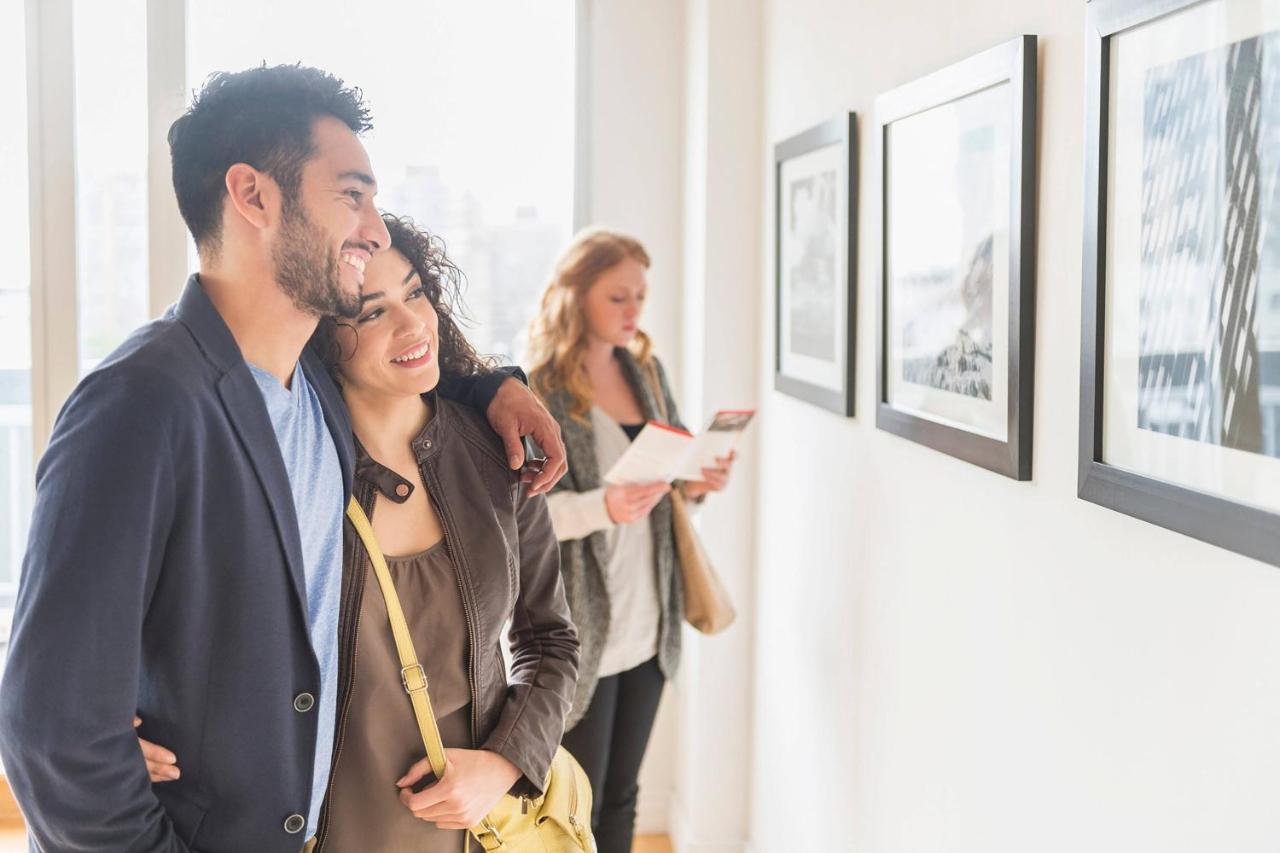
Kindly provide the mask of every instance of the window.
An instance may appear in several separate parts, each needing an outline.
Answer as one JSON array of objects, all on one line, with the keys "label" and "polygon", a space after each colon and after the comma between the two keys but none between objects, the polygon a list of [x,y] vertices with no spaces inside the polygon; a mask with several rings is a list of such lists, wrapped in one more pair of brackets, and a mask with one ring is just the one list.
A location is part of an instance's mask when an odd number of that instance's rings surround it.
[{"label": "window", "polygon": [[[6,636],[10,611],[25,543],[33,496],[32,357],[27,136],[25,122],[18,122],[16,127],[0,135],[0,185],[6,189],[0,196],[0,253],[10,270],[0,278],[0,402],[0,547],[0,607],[5,608],[0,623],[0,636]],[[10,80],[10,114],[26,117],[27,65],[23,0],[0,0],[0,79]]]},{"label": "window", "polygon": [[34,460],[68,391],[134,329],[159,312],[180,286],[183,230],[165,187],[147,185],[169,167],[163,132],[205,77],[213,70],[239,70],[265,62],[304,62],[325,68],[364,88],[377,124],[367,143],[381,182],[380,207],[410,216],[442,239],[469,281],[466,309],[477,324],[470,335],[479,350],[518,359],[519,340],[552,264],[573,229],[575,126],[575,0],[494,0],[481,5],[437,0],[369,0],[356,9],[344,0],[280,0],[186,0],[182,3],[0,0],[0,75],[11,84],[9,114],[19,118],[0,138],[0,252],[10,269],[0,280],[0,595],[0,654],[6,636],[33,504]]},{"label": "window", "polygon": [[298,61],[322,68],[362,88],[373,111],[375,129],[365,140],[380,186],[377,204],[384,210],[407,216],[444,239],[450,256],[467,276],[466,310],[476,324],[466,330],[477,350],[518,360],[520,340],[557,255],[571,236],[574,186],[574,0],[461,3],[451,0],[409,3],[370,0],[355,7],[344,0],[288,0],[264,5],[256,0],[188,0],[188,84],[197,88],[211,72]]},{"label": "window", "polygon": [[74,8],[75,124],[78,331],[80,376],[92,369],[132,331],[148,319],[146,31],[146,0],[76,0]]}]

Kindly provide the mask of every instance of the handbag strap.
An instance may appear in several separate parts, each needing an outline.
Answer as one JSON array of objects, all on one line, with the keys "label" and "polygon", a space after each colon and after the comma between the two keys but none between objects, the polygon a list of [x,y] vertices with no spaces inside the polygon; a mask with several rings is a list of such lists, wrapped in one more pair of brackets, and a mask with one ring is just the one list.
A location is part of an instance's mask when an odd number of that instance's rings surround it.
[{"label": "handbag strap", "polygon": [[414,650],[411,635],[389,570],[368,518],[359,503],[352,497],[345,512],[355,528],[367,551],[385,601],[388,617],[401,666],[402,683],[411,700],[414,712],[430,764],[437,779],[443,779],[446,768],[446,756],[429,696],[427,678]]},{"label": "handbag strap", "polygon": [[645,367],[645,371],[650,385],[650,389],[654,396],[659,415],[663,421],[669,423],[668,410],[660,379],[657,372],[656,359],[650,357]]},{"label": "handbag strap", "polygon": [[[657,370],[657,360],[650,356],[645,372],[650,385],[650,389],[654,396],[659,415],[663,422],[670,423],[666,399]],[[671,489],[669,496],[673,506],[673,512],[678,513],[686,511],[686,507],[682,487]]]}]

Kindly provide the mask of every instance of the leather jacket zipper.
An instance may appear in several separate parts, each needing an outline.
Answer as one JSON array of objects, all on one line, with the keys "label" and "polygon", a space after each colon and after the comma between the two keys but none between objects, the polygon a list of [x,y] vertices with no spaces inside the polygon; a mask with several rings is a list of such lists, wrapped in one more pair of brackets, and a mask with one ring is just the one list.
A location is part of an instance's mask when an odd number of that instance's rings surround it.
[{"label": "leather jacket zipper", "polygon": [[[477,732],[479,728],[478,715],[479,700],[476,675],[476,648],[473,603],[462,580],[462,566],[452,545],[455,534],[448,515],[442,509],[444,501],[439,481],[425,460],[419,467],[425,484],[429,484],[427,495],[433,506],[445,532],[445,547],[453,569],[463,607],[468,634],[468,680],[471,697],[471,711],[469,724],[471,748],[476,748]],[[464,852],[471,853],[473,837],[469,830],[464,833]]]},{"label": "leather jacket zipper", "polygon": [[420,472],[429,483],[428,496],[445,531],[445,547],[451,561],[463,605],[468,634],[468,678],[471,697],[470,732],[471,749],[476,748],[477,734],[479,727],[479,697],[476,673],[476,637],[474,604],[462,579],[463,566],[453,548],[456,534],[451,522],[451,517],[444,510],[445,499],[438,479],[427,460],[420,465]]}]

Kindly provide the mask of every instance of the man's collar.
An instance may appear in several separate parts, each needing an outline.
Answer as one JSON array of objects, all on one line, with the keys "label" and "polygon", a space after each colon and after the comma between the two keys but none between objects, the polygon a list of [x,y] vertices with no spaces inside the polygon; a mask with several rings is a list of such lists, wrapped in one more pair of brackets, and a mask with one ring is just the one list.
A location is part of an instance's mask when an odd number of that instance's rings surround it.
[{"label": "man's collar", "polygon": [[217,367],[225,373],[244,361],[240,348],[226,323],[201,285],[198,274],[193,273],[188,279],[176,307],[176,316],[191,332],[203,352]]}]

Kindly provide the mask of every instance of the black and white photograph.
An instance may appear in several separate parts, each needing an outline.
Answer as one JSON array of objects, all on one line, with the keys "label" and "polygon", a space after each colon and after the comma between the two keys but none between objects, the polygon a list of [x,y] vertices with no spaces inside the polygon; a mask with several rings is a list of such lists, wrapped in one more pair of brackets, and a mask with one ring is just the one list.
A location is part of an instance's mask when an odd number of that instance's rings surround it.
[{"label": "black and white photograph", "polygon": [[877,424],[885,429],[1020,480],[1030,477],[1030,395],[1033,325],[1033,221],[1035,36],[1025,36],[888,92],[877,99],[883,174],[883,258],[879,323]]},{"label": "black and white photograph", "polygon": [[776,232],[776,345],[775,388],[793,396],[846,415],[852,415],[854,282],[852,255],[854,223],[849,200],[857,197],[854,189],[855,117],[848,113],[786,140],[775,146]]},{"label": "black and white photograph", "polygon": [[1006,83],[893,123],[886,137],[892,155],[887,161],[887,182],[892,190],[886,204],[889,252],[886,257],[893,361],[891,392],[902,408],[910,408],[925,416],[958,421],[973,429],[1002,439],[1006,428],[1002,395],[993,391],[998,336],[1001,359],[1008,358],[1005,331],[994,324],[993,309],[996,294],[1007,294],[1008,270],[992,263],[996,252],[1007,253],[1009,173],[996,165],[1008,163],[1010,86]]},{"label": "black and white photograph", "polygon": [[[1280,458],[1280,242],[1277,185],[1280,145],[1280,75],[1280,32],[1246,39],[1149,69],[1143,89],[1143,175],[1139,327],[1138,427],[1250,453]],[[1207,102],[1220,108],[1202,109]]]},{"label": "black and white photograph", "polygon": [[[1125,11],[1141,9],[1133,4],[1103,3],[1093,12],[1099,52],[1103,41],[1114,58],[1107,77],[1097,68],[1096,109],[1106,102],[1111,118],[1097,151],[1108,159],[1109,188],[1101,185],[1096,164],[1090,174],[1096,224],[1086,227],[1086,244],[1102,255],[1086,265],[1085,362],[1082,415],[1081,496],[1195,535],[1216,510],[1236,518],[1280,519],[1280,231],[1280,34],[1262,4],[1219,0],[1191,4],[1133,27]],[[1268,526],[1242,529],[1238,524],[1203,530],[1224,545],[1248,552],[1268,538]],[[1128,485],[1120,490],[1103,486],[1116,477]]]},{"label": "black and white photograph", "polygon": [[832,363],[836,353],[835,329],[832,322],[837,306],[836,286],[838,223],[837,200],[837,167],[833,166],[794,180],[786,188],[784,231],[787,245],[791,250],[785,258],[789,308],[786,316],[788,353]]}]

